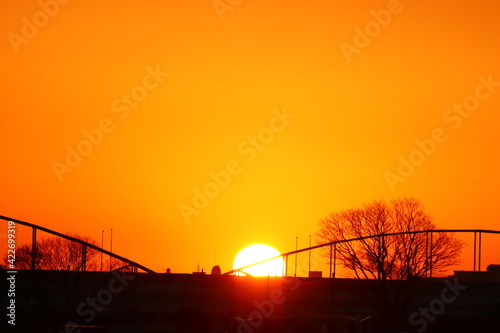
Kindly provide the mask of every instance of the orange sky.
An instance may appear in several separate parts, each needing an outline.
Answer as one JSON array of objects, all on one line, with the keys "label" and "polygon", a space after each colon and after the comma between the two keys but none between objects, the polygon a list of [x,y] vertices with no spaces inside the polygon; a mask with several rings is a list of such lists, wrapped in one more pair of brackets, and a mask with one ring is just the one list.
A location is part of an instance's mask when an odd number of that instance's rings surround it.
[{"label": "orange sky", "polygon": [[[497,203],[500,186],[500,82],[499,5],[497,1],[466,2],[400,1],[283,1],[277,2],[224,0],[214,1],[66,1],[40,1],[2,2],[0,11],[2,96],[0,100],[3,161],[0,165],[1,214],[39,224],[61,232],[76,232],[100,239],[102,230],[114,229],[113,251],[159,271],[192,272],[199,265],[207,271],[213,266],[215,253],[223,271],[229,270],[236,252],[253,243],[269,244],[282,252],[293,250],[298,235],[300,248],[308,245],[308,236],[317,231],[317,221],[328,213],[354,207],[373,200],[414,196],[423,202],[439,227],[500,229]],[[483,263],[500,263],[497,237],[486,236]],[[196,190],[204,191],[206,185],[212,198],[193,206]],[[471,246],[467,247],[463,269],[472,269]],[[412,171],[400,166],[401,156],[417,164]],[[212,187],[213,174],[219,174],[219,188]],[[417,140],[425,143],[424,152],[418,152]],[[188,206],[193,207],[189,214],[180,212]],[[74,157],[73,149],[86,156]]]}]

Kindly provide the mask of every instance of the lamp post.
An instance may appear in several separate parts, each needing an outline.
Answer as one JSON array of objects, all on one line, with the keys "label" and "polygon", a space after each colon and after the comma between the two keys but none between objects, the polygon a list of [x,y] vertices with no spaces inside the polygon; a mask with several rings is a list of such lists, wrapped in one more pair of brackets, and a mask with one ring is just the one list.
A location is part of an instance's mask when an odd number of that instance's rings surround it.
[{"label": "lamp post", "polygon": [[[101,249],[103,248],[104,236],[104,230],[102,230],[101,245]],[[103,269],[103,253],[101,250],[101,272]]]},{"label": "lamp post", "polygon": [[[110,251],[112,254],[112,248],[113,234],[113,230],[111,227],[110,231],[111,235],[110,236]],[[109,261],[110,271],[112,270],[112,258],[110,255]]]},{"label": "lamp post", "polygon": [[297,258],[298,242],[298,236],[296,236],[296,246],[295,261],[295,270],[294,277],[296,277],[297,273]]},{"label": "lamp post", "polygon": [[[309,266],[308,270],[309,270],[308,276],[310,277],[311,267],[311,249],[309,249]],[[309,240],[310,240],[309,244],[309,248],[311,248],[312,245],[311,240],[311,235],[309,235]]]}]

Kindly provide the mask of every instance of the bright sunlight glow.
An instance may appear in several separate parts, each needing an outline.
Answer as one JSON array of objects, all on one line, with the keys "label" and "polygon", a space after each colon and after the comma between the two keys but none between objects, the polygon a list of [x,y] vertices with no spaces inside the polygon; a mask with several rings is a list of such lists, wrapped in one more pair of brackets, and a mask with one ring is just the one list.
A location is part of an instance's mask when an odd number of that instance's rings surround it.
[{"label": "bright sunlight glow", "polygon": [[[280,253],[275,249],[267,245],[255,244],[245,248],[238,253],[235,258],[233,264],[233,269],[237,269],[241,267],[265,260],[279,255]],[[254,276],[282,276],[283,270],[283,258],[282,257],[243,269],[242,271],[247,274]],[[243,275],[239,271],[236,275]]]}]

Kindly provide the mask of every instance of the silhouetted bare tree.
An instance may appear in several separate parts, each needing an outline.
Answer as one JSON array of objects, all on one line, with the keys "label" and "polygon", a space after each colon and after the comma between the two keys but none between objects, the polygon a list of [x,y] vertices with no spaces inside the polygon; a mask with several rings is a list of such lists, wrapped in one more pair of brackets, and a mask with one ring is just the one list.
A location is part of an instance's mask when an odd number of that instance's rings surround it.
[{"label": "silhouetted bare tree", "polygon": [[[83,252],[83,248],[81,244],[74,242],[70,240],[58,237],[56,237],[39,240],[36,245],[35,269],[54,270],[71,270],[78,271],[83,269],[82,256]],[[17,247],[16,251],[15,266],[18,269],[30,269],[32,261],[32,253],[31,244],[25,244]],[[85,266],[86,270],[100,270],[100,253],[92,248],[86,247],[86,261]],[[67,235],[97,246],[97,242],[89,237],[68,233]],[[4,256],[4,263],[7,264],[7,256]]]},{"label": "silhouetted bare tree", "polygon": [[[386,235],[392,233],[401,233],[412,231],[437,230],[431,218],[419,201],[413,198],[404,198],[387,203],[383,201],[375,201],[360,208],[334,213],[320,221],[320,229],[317,235],[318,242],[323,243],[346,240],[374,235],[383,235],[379,237],[361,239],[356,241],[336,243],[337,259],[358,278],[366,279],[366,289],[364,294],[368,300],[382,307],[381,318],[387,332],[392,331],[407,320],[404,312],[417,292],[419,278],[431,274],[443,273],[449,267],[458,263],[464,243],[448,233],[429,232],[410,234]],[[403,280],[389,285],[388,280]]]},{"label": "silhouetted bare tree", "polygon": [[[393,236],[384,236],[364,239],[353,242],[343,242],[337,244],[337,257],[339,261],[359,278],[386,279],[405,279],[424,276],[431,272],[438,274],[444,272],[447,268],[458,263],[463,243],[450,234],[433,232],[429,233],[405,234]],[[435,230],[436,228],[429,214],[425,212],[423,205],[415,198],[405,198],[392,201],[388,204],[383,201],[376,201],[357,209],[352,209],[332,214],[320,221],[320,229],[317,235],[318,241],[322,243],[345,240],[367,236],[414,231]]]}]

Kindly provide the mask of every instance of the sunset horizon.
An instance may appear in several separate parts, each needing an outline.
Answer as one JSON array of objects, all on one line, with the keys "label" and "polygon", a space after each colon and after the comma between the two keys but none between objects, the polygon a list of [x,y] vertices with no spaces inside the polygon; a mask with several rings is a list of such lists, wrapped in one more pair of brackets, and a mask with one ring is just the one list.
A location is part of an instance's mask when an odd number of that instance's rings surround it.
[{"label": "sunset horizon", "polygon": [[[475,3],[393,0],[318,2],[276,2],[232,0],[111,2],[56,0],[32,0],[3,3],[0,11],[2,96],[0,100],[3,161],[0,165],[0,215],[92,241],[96,246],[159,273],[208,273],[217,265],[223,273],[233,270],[236,256],[252,245],[267,245],[282,254],[322,244],[327,237],[352,237],[357,226],[363,236],[401,231],[400,237],[375,239],[338,250],[337,276],[404,280],[438,274],[433,265],[443,265],[442,277],[453,276],[454,271],[486,271],[487,265],[500,265],[499,236],[493,233],[446,233],[435,237],[405,232],[431,228],[447,230],[500,230],[497,202],[500,195],[500,43],[500,3],[491,0]],[[289,275],[330,277],[329,246],[287,256]],[[90,270],[76,262],[66,263],[67,271],[92,270],[114,271],[113,259],[88,256]],[[33,238],[31,227],[16,225],[16,244],[27,254]],[[1,265],[8,259],[9,221],[0,221]],[[405,215],[391,203],[411,197],[419,202],[415,215]],[[277,266],[270,265],[257,274],[279,275]],[[36,241],[59,238],[39,230]],[[56,267],[54,256],[47,256],[47,267]],[[442,256],[438,260],[427,253],[432,248]],[[67,247],[67,257],[78,251]],[[249,251],[260,261],[260,253]]]}]

